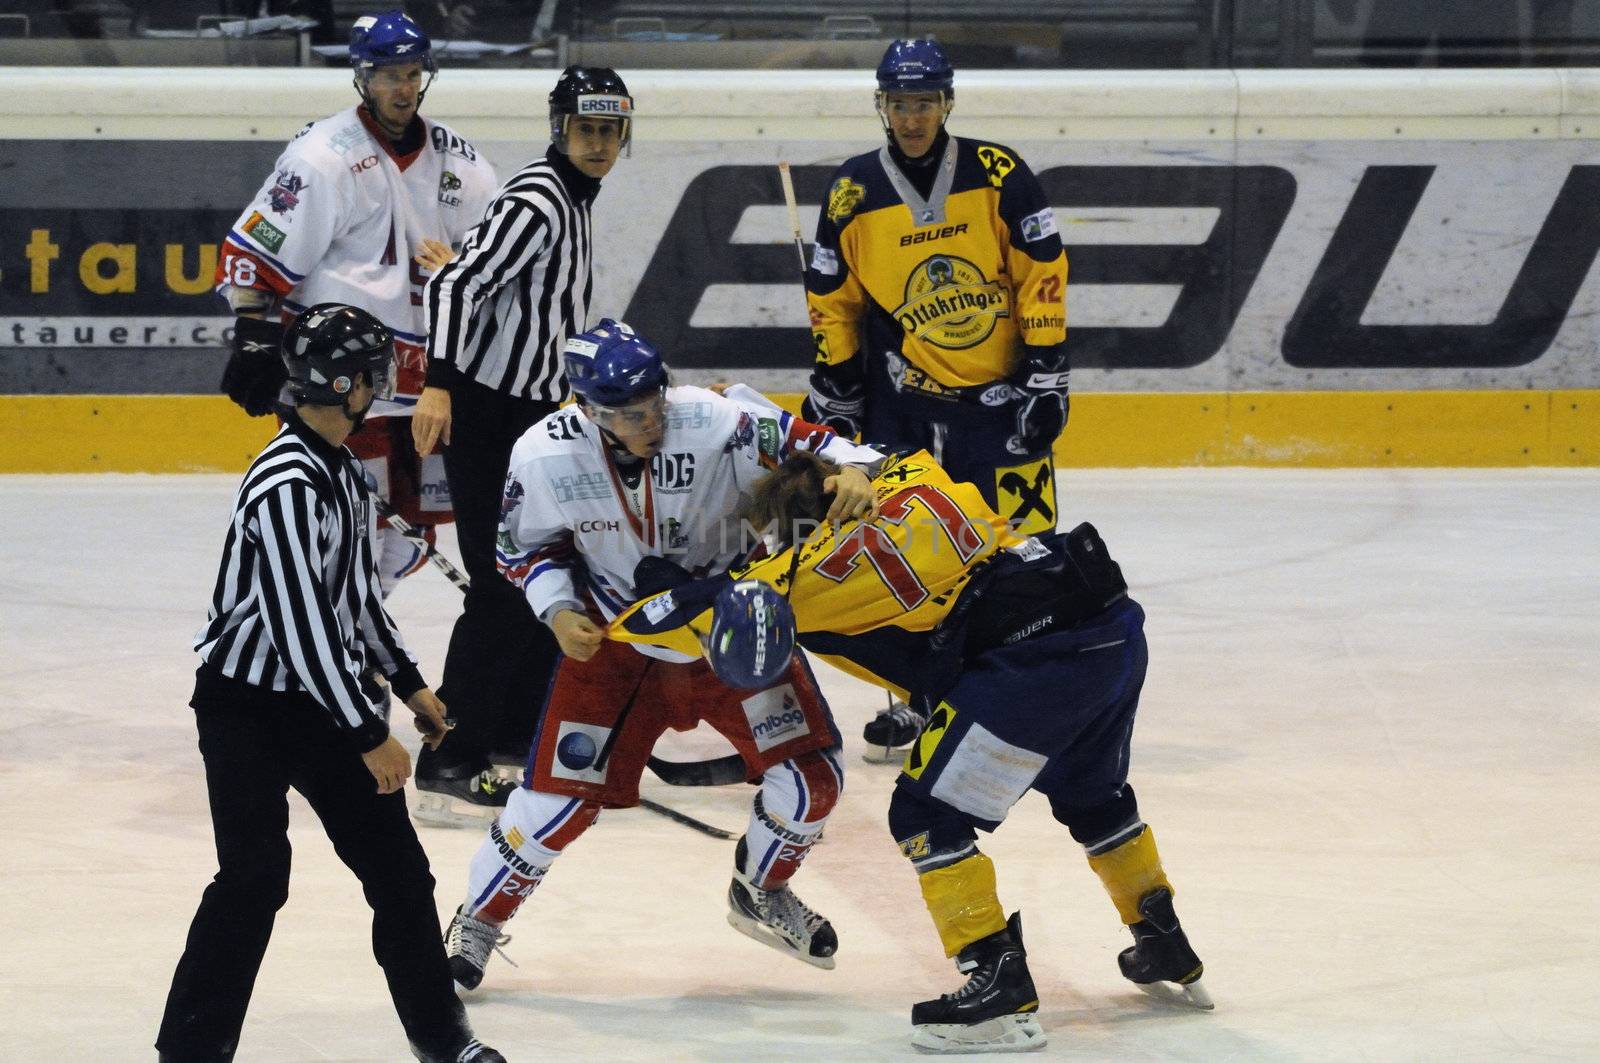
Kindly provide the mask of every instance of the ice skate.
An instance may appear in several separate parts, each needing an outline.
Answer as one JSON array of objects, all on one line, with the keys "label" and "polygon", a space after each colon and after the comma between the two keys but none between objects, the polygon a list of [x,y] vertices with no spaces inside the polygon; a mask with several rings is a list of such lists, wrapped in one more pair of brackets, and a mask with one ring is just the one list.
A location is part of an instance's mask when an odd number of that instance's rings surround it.
[{"label": "ice skate", "polygon": [[931,1053],[1011,1052],[1028,1051],[1044,1047],[1048,1041],[1036,1017],[1039,999],[1027,967],[1020,926],[1020,913],[1013,913],[1006,928],[965,946],[956,957],[957,969],[969,978],[956,992],[914,1005],[912,1046]]},{"label": "ice skate", "polygon": [[446,951],[453,979],[462,989],[473,990],[481,984],[486,966],[492,951],[498,951],[513,967],[517,966],[503,950],[503,946],[509,943],[510,935],[500,933],[500,928],[465,915],[459,907],[444,935]]},{"label": "ice skate", "polygon": [[474,771],[474,765],[434,767],[425,775],[420,757],[415,779],[417,793],[412,812],[418,822],[434,826],[482,828],[494,820],[519,782],[519,772],[499,766]]},{"label": "ice skate", "polygon": [[505,1057],[495,1049],[484,1044],[473,1038],[458,1050],[441,1053],[428,1053],[413,1043],[411,1046],[412,1055],[421,1063],[506,1063]]},{"label": "ice skate", "polygon": [[1203,1010],[1212,1010],[1215,1004],[1201,983],[1203,964],[1190,946],[1175,914],[1170,890],[1163,888],[1151,892],[1140,900],[1138,909],[1143,919],[1129,927],[1136,943],[1119,954],[1118,961],[1122,974],[1146,992],[1163,999],[1172,999],[1164,983],[1175,983],[1186,1003]]},{"label": "ice skate", "polygon": [[862,758],[869,763],[893,763],[903,758],[907,748],[917,738],[927,719],[903,701],[893,700],[890,705],[864,726],[863,737],[868,746]]},{"label": "ice skate", "polygon": [[761,890],[737,870],[729,888],[729,924],[742,933],[779,951],[817,967],[832,970],[835,966],[834,954],[838,945],[836,933],[826,918],[808,908],[787,885],[775,891]]}]

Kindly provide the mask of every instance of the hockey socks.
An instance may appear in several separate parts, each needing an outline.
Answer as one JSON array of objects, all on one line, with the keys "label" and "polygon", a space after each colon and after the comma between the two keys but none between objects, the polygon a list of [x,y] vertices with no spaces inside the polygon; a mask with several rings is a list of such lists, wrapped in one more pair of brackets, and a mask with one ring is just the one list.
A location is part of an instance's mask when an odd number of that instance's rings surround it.
[{"label": "hockey socks", "polygon": [[1139,902],[1147,895],[1158,888],[1173,889],[1165,874],[1151,829],[1139,821],[1109,838],[1085,847],[1089,864],[1100,879],[1126,926],[1140,921]]},{"label": "hockey socks", "polygon": [[918,880],[922,894],[947,956],[955,958],[966,945],[1006,929],[1006,919],[997,896],[995,869],[991,860],[980,851],[951,865],[919,873]]}]

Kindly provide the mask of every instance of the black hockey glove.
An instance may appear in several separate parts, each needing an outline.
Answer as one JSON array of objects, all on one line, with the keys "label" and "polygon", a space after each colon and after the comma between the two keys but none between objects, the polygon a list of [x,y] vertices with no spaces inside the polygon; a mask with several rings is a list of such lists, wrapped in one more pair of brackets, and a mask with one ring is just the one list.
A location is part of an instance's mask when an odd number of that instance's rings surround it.
[{"label": "black hockey glove", "polygon": [[277,321],[243,316],[236,318],[231,353],[221,381],[221,390],[251,416],[261,416],[274,412],[281,389],[287,378],[287,371],[282,361],[281,344],[283,328]]},{"label": "black hockey glove", "polygon": [[802,419],[831,429],[846,439],[853,439],[860,433],[865,404],[864,389],[859,384],[851,385],[814,371],[810,379],[810,391],[802,403],[801,413]]},{"label": "black hockey glove", "polygon": [[1049,452],[1066,424],[1069,412],[1069,373],[1067,357],[1063,348],[1027,346],[1023,364],[1009,380],[1013,390],[1016,413],[1016,432],[1007,442],[1007,449],[1014,455],[1026,457],[1040,456]]}]

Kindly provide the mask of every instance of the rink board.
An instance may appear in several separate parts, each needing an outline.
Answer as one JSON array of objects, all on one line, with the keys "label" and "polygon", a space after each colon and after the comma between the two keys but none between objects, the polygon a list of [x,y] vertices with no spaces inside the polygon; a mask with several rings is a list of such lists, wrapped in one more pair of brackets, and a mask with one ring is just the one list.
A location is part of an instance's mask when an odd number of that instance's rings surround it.
[{"label": "rink board", "polygon": [[[1298,466],[1303,467],[1386,466],[1445,467],[1600,466],[1600,390],[1533,391],[1146,393],[1092,393],[1073,396],[1071,422],[1057,449],[1062,467]],[[96,472],[241,472],[274,430],[270,418],[246,418],[228,399],[210,396],[0,395],[0,473]],[[776,395],[790,410],[798,409],[799,395]]]}]

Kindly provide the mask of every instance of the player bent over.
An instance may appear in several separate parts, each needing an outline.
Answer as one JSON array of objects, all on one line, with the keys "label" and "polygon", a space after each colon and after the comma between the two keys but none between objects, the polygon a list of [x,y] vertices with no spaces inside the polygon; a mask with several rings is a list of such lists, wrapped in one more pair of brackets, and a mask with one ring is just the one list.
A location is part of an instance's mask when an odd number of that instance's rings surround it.
[{"label": "player bent over", "polygon": [[[913,866],[942,945],[968,979],[964,987],[913,1007],[914,1045],[937,1052],[1026,1050],[1044,1045],[1018,914],[1003,914],[992,861],[978,849],[976,830],[993,831],[1027,790],[1039,790],[1085,853],[1135,942],[1118,957],[1123,976],[1144,987],[1176,982],[1195,1006],[1212,1007],[1200,981],[1203,970],[1173,911],[1173,890],[1127,779],[1131,732],[1147,662],[1142,613],[1092,525],[1028,539],[1014,533],[972,485],[954,483],[925,451],[885,465],[873,483],[881,516],[801,535],[823,517],[832,465],[807,455],[790,461],[755,489],[748,513],[790,548],[734,572],[780,613],[792,612],[802,645],[930,710],[930,722],[908,754],[890,803],[889,829]],[[612,625],[613,638],[686,648],[696,641],[680,624],[704,630],[720,621],[721,604],[702,612],[717,583],[705,580],[699,592],[680,587],[671,603],[648,600]],[[740,648],[710,643],[713,668],[750,669],[750,661],[726,659]]]},{"label": "player bent over", "polygon": [[761,683],[725,671],[726,683],[713,674],[695,646],[685,653],[606,641],[600,624],[665,585],[727,570],[741,550],[734,509],[768,467],[811,449],[844,463],[830,474],[837,518],[871,513],[868,468],[883,456],[767,406],[737,401],[697,387],[671,387],[659,353],[625,325],[609,320],[565,343],[564,370],[578,402],[536,423],[514,446],[502,504],[498,563],[559,640],[563,653],[533,740],[526,781],[514,794],[471,863],[468,893],[446,937],[457,983],[475,988],[504,925],[538,885],[554,861],[607,807],[634,807],[641,773],[657,738],[668,729],[688,730],[705,720],[734,745],[751,780],[760,779],[729,887],[730,923],[753,938],[816,966],[831,969],[838,940],[828,920],[804,905],[788,884],[821,831],[842,787],[838,734],[810,668],[794,649],[752,629],[752,655],[764,656]]}]

